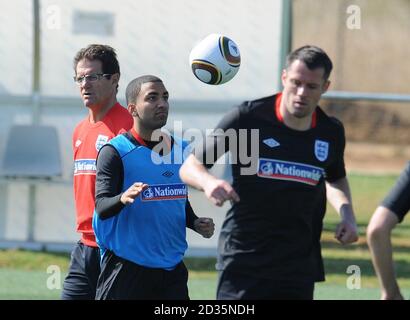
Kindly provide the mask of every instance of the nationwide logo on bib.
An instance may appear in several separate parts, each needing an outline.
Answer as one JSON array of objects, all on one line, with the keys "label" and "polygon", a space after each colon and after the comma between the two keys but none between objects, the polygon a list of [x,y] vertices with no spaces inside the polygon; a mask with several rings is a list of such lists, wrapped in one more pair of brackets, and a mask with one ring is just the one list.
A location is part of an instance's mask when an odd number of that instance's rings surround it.
[{"label": "nationwide logo on bib", "polygon": [[311,185],[317,185],[324,174],[324,170],[322,168],[309,165],[301,163],[277,160],[275,159],[271,159],[259,158],[259,166],[257,176],[264,178],[269,178],[273,179],[294,181]]},{"label": "nationwide logo on bib", "polygon": [[187,197],[187,188],[185,184],[162,184],[160,185],[152,185],[142,192],[141,197],[141,201],[151,201],[168,200],[183,199]]}]

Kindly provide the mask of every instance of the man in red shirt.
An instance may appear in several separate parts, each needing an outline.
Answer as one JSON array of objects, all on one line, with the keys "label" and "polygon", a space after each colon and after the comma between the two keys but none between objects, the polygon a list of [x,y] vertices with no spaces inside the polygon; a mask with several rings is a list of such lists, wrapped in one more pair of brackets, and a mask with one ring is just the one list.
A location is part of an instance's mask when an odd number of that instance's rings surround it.
[{"label": "man in red shirt", "polygon": [[74,58],[75,81],[80,89],[80,95],[85,106],[88,110],[88,116],[75,127],[72,140],[74,159],[74,194],[76,210],[77,232],[81,233],[81,239],[73,250],[68,274],[64,282],[62,296],[64,300],[95,299],[96,285],[100,269],[100,256],[92,226],[92,219],[94,210],[95,196],[96,160],[99,149],[113,137],[132,128],[133,120],[128,111],[118,103],[116,97],[120,75],[119,65],[114,48],[106,45],[94,44],[80,50]]}]

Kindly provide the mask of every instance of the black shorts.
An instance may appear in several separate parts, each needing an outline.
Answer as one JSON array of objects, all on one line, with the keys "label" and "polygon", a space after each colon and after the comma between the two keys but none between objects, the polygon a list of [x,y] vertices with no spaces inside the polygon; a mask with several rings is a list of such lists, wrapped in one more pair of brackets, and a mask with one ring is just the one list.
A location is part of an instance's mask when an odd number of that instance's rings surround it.
[{"label": "black shorts", "polygon": [[163,269],[149,268],[141,266],[127,260],[114,255],[111,251],[107,251],[104,255],[101,267],[101,273],[97,285],[96,300],[126,300],[130,299],[141,300],[189,300],[188,289],[187,285],[188,279],[188,272],[182,260],[173,270],[168,271]]},{"label": "black shorts", "polygon": [[95,300],[96,287],[98,278],[100,271],[100,253],[98,247],[92,247],[85,245],[79,241],[74,248],[71,254],[71,260],[67,276],[64,281],[61,298],[64,300]]},{"label": "black shorts", "polygon": [[308,281],[275,280],[255,277],[251,275],[243,274],[224,270],[220,272],[219,277],[217,291],[217,300],[313,300],[314,282]]}]

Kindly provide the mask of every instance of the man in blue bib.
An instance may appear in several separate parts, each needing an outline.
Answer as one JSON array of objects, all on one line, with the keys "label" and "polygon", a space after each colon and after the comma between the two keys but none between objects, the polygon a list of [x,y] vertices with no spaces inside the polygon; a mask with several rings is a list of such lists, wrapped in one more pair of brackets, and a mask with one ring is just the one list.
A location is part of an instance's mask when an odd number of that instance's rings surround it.
[{"label": "man in blue bib", "polygon": [[96,299],[189,299],[187,286],[188,272],[182,260],[187,247],[186,236],[186,226],[208,238],[214,234],[214,224],[211,218],[197,218],[187,198],[187,186],[181,180],[178,173],[187,150],[187,143],[179,138],[160,133],[159,141],[153,138],[167,122],[169,106],[168,100],[169,94],[160,78],[149,75],[139,77],[130,82],[126,90],[127,107],[134,120],[133,128],[128,132],[113,139],[100,150],[97,160],[96,195],[96,207],[93,220],[93,226],[102,255],[101,264],[101,273],[98,280]]}]

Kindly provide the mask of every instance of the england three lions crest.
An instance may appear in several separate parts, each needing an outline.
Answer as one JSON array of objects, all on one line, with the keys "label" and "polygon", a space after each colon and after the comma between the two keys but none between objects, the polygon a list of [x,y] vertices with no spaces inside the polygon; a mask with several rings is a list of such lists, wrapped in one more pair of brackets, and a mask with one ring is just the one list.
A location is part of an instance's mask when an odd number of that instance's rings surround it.
[{"label": "england three lions crest", "polygon": [[109,138],[108,136],[102,135],[98,135],[97,139],[96,140],[95,147],[98,152],[104,144],[105,145],[108,142]]},{"label": "england three lions crest", "polygon": [[329,144],[328,142],[320,140],[316,140],[315,143],[314,149],[314,153],[316,157],[318,160],[323,162],[324,161],[328,158]]}]

